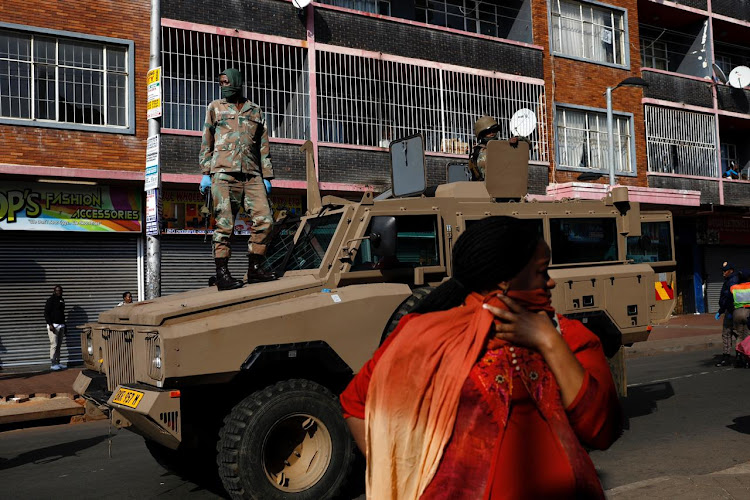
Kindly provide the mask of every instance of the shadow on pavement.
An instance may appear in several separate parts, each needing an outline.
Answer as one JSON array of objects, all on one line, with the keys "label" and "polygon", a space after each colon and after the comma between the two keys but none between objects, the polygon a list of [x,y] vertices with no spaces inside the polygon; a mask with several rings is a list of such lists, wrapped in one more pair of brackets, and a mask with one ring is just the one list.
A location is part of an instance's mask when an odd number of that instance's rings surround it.
[{"label": "shadow on pavement", "polygon": [[738,417],[733,420],[733,424],[727,426],[728,428],[741,433],[746,434],[750,434],[750,415],[745,415],[747,416]]},{"label": "shadow on pavement", "polygon": [[672,386],[670,382],[657,382],[628,388],[628,397],[621,399],[625,422],[625,429],[629,429],[629,419],[650,414],[657,410],[657,402],[671,397],[675,394]]},{"label": "shadow on pavement", "polygon": [[77,455],[77,453],[88,448],[95,446],[101,442],[107,440],[108,436],[104,435],[85,439],[63,443],[56,445],[38,449],[23,453],[11,459],[4,459],[0,457],[0,470],[5,470],[10,469],[30,463],[39,463],[46,464],[68,457]]}]

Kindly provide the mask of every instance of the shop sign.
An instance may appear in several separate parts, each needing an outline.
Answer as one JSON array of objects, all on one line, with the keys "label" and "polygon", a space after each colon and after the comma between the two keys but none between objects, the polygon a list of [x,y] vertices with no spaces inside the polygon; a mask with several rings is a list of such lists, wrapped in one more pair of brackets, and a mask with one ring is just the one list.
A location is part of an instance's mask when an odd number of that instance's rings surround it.
[{"label": "shop sign", "polygon": [[[163,234],[203,234],[206,226],[206,221],[201,209],[205,203],[205,199],[197,189],[188,191],[164,191],[162,195],[163,210],[162,214],[164,223]],[[302,206],[300,196],[290,195],[273,194],[269,197],[275,215],[281,210],[285,210],[289,213],[301,215]],[[250,217],[242,210],[237,216],[235,223],[235,234],[244,235],[250,235],[251,222]],[[212,216],[208,230],[212,233],[215,221]]]},{"label": "shop sign", "polygon": [[697,220],[697,244],[734,245],[750,245],[750,220],[743,217],[710,217]]},{"label": "shop sign", "polygon": [[15,182],[3,182],[0,188],[0,230],[73,231],[100,232],[141,232],[141,195],[139,191],[116,186],[29,183]]}]

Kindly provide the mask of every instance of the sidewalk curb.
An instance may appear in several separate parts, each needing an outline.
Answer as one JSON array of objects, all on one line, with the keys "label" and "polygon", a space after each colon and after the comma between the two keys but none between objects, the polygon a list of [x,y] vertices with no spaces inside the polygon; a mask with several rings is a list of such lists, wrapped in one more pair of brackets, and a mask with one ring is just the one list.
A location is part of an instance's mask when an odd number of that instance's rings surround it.
[{"label": "sidewalk curb", "polygon": [[671,353],[686,352],[716,348],[721,349],[723,345],[721,335],[719,334],[691,337],[639,342],[630,347],[624,349],[624,354],[626,359],[630,359],[649,356],[653,356]]}]

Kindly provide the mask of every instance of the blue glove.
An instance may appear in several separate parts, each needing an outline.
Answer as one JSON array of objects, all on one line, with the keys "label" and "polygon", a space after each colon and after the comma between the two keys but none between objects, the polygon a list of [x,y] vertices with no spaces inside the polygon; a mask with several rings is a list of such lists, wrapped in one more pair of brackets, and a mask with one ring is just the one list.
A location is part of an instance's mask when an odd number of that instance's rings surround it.
[{"label": "blue glove", "polygon": [[263,180],[266,190],[267,194],[270,194],[271,192],[272,187],[271,182],[265,179]]},{"label": "blue glove", "polygon": [[203,175],[200,184],[200,186],[199,190],[201,194],[204,194],[206,189],[210,189],[211,187],[211,179],[210,175]]},{"label": "blue glove", "polygon": [[718,320],[720,319],[720,313],[717,312],[715,316],[715,319]]}]

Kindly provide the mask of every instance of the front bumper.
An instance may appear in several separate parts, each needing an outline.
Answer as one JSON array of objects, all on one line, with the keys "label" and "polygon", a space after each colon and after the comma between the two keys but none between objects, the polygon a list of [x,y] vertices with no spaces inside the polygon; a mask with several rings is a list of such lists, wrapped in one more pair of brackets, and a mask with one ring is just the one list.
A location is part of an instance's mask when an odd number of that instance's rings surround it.
[{"label": "front bumper", "polygon": [[[182,439],[181,413],[179,392],[160,389],[140,384],[118,385],[114,392],[110,393],[106,390],[106,376],[90,370],[84,370],[79,375],[74,384],[74,389],[86,398],[100,405],[105,404],[111,411],[112,420],[118,428],[127,428],[171,449],[177,449]],[[120,389],[132,391],[142,394],[134,408],[115,402]]]}]

